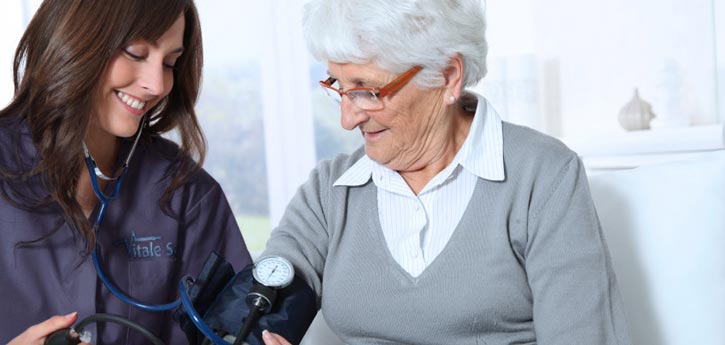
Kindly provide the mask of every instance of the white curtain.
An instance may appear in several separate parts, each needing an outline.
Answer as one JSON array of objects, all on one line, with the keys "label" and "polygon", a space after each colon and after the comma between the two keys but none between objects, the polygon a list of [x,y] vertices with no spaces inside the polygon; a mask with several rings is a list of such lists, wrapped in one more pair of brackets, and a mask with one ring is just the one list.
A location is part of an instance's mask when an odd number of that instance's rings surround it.
[{"label": "white curtain", "polygon": [[278,224],[286,206],[298,188],[307,178],[316,161],[314,141],[313,124],[310,108],[310,80],[306,47],[303,40],[302,29],[302,1],[273,0],[268,2],[270,14],[268,26],[259,29],[270,31],[270,39],[262,45],[262,90],[267,171],[270,212],[270,224],[272,228]]}]

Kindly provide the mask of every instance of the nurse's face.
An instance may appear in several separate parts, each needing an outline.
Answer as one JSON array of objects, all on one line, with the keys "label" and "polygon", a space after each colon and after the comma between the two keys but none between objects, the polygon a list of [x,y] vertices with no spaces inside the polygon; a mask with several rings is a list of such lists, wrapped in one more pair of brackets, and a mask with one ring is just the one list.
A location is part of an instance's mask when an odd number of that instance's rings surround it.
[{"label": "nurse's face", "polygon": [[143,115],[157,104],[170,93],[174,82],[173,68],[176,61],[181,55],[183,51],[183,37],[185,25],[185,20],[183,14],[175,22],[155,43],[142,40],[132,42],[115,53],[108,65],[100,87],[100,101],[96,108],[96,117],[91,129],[98,134],[119,137],[130,137],[136,132]]}]

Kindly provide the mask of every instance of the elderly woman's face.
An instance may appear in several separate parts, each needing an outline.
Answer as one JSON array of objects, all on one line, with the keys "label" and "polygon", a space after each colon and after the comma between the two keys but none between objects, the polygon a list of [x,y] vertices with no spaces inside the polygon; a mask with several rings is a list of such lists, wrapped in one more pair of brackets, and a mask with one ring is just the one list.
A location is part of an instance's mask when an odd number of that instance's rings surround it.
[{"label": "elderly woman's face", "polygon": [[[439,141],[433,140],[436,136],[447,135],[437,130],[445,119],[442,109],[443,89],[423,89],[411,82],[392,94],[383,98],[384,108],[373,111],[360,109],[345,96],[341,103],[341,126],[348,130],[359,129],[365,140],[366,154],[373,160],[391,169],[400,171],[415,168],[421,159],[427,155],[431,144]],[[372,64],[340,64],[328,61],[328,73],[338,81],[340,87],[343,91],[357,87],[382,87],[397,76]]]}]

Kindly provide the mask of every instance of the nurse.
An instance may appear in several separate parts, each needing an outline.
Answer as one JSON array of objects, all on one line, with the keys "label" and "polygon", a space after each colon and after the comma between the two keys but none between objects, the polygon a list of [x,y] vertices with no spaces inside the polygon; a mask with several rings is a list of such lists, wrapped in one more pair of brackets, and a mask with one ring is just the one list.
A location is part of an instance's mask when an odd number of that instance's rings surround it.
[{"label": "nurse", "polygon": [[[102,268],[119,290],[146,304],[165,304],[178,299],[178,283],[185,274],[197,275],[210,251],[218,251],[239,270],[252,261],[220,185],[201,168],[205,153],[205,140],[193,111],[199,92],[202,63],[201,35],[197,11],[192,0],[47,0],[43,2],[20,40],[14,63],[15,94],[10,104],[0,112],[0,301],[5,318],[0,325],[0,344],[40,344],[53,331],[70,326],[80,317],[102,312],[120,315],[142,325],[170,344],[187,343],[186,337],[171,317],[171,312],[149,312],[132,307],[115,297],[98,279],[90,256],[96,246]],[[117,199],[108,204],[97,232],[92,227],[101,210],[84,158],[84,143],[103,176],[118,177],[121,164],[130,157]],[[113,324],[90,327],[95,343],[145,343],[142,335]],[[98,178],[101,190],[110,195],[118,182]],[[178,144],[160,137],[171,130],[177,134]],[[131,150],[138,130],[141,136],[137,146]]]}]

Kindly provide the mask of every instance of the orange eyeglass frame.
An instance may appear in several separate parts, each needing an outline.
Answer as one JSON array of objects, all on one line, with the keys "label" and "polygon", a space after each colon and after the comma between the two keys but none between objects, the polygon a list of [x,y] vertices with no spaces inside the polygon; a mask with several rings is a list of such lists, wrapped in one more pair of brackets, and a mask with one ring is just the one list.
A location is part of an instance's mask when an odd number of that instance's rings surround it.
[{"label": "orange eyeglass frame", "polygon": [[357,91],[371,91],[377,95],[375,97],[382,98],[398,90],[408,83],[422,68],[421,66],[415,66],[401,74],[393,80],[380,88],[370,88],[366,87],[358,88],[354,88],[344,91],[335,88],[331,86],[337,79],[333,77],[330,77],[324,81],[319,82],[321,86],[334,91],[343,96],[350,92]]}]

